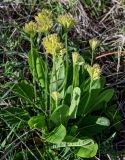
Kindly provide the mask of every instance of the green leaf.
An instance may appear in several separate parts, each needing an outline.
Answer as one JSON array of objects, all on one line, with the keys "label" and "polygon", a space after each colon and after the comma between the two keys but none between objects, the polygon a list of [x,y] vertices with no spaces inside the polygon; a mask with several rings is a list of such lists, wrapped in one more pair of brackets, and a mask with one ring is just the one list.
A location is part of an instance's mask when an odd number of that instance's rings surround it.
[{"label": "green leaf", "polygon": [[88,145],[81,147],[80,148],[76,154],[78,157],[86,158],[90,158],[94,157],[97,153],[98,147],[97,143],[93,142],[95,143],[92,143]]},{"label": "green leaf", "polygon": [[[0,118],[11,127],[16,125],[20,128],[25,127],[23,126],[27,124],[27,122],[28,118],[29,120],[29,116],[28,112],[23,109],[14,107],[10,107],[8,108],[2,109],[0,112]],[[20,126],[19,124],[20,122]]]},{"label": "green leaf", "polygon": [[96,144],[92,139],[89,138],[79,139],[75,137],[69,136],[65,136],[67,137],[63,140],[65,141],[51,146],[51,148],[55,149],[56,148],[60,148],[64,147],[62,148],[71,147],[75,147],[76,151],[75,153],[78,157],[87,158],[91,158],[95,156],[97,152],[98,148],[97,142]]},{"label": "green leaf", "polygon": [[66,135],[66,128],[61,124],[60,126],[56,128],[49,134],[45,137],[47,142],[57,144],[62,142]]},{"label": "green leaf", "polygon": [[[67,145],[69,142],[69,145],[73,147],[73,146],[76,147],[81,146],[79,147],[88,145],[95,142],[93,140],[93,139],[86,137],[82,137],[84,138],[80,139],[75,136],[67,135],[64,140],[66,143],[67,141]],[[62,141],[62,143],[63,143],[63,142]],[[71,145],[71,143],[72,143],[72,144]]]},{"label": "green leaf", "polygon": [[73,91],[73,95],[71,103],[69,110],[69,117],[76,118],[76,114],[77,112],[80,99],[81,91],[79,87],[75,87]]},{"label": "green leaf", "polygon": [[85,110],[84,107],[87,102],[89,96],[89,92],[84,92],[83,96],[82,94],[81,97],[78,109],[78,113],[76,114],[81,115],[81,112],[83,114],[87,114],[91,112],[93,108],[93,106],[97,103],[97,99],[95,97],[97,97],[98,99],[98,97],[100,90],[101,89],[93,89],[91,92],[91,93],[88,105],[87,105]]},{"label": "green leaf", "polygon": [[107,110],[106,108],[104,112],[111,121],[113,127],[115,127],[118,131],[121,127],[121,122],[122,118],[120,113],[116,105],[112,105],[114,106],[110,106]]},{"label": "green leaf", "polygon": [[91,158],[95,156],[97,152],[98,148],[98,146],[96,142],[92,139],[89,138],[79,139],[74,136],[75,137],[68,135],[67,135],[64,140],[63,142],[56,144],[51,146],[51,148],[55,149],[56,148],[61,148],[72,147],[74,148],[75,146],[76,151],[77,152],[75,152],[78,157],[87,158]]},{"label": "green leaf", "polygon": [[[103,89],[105,82],[105,78],[99,78],[101,79],[94,80],[92,83],[91,90],[97,90],[101,91]],[[88,79],[82,83],[80,87],[81,91],[84,92],[88,92],[90,87],[90,81],[92,80]]]},{"label": "green leaf", "polygon": [[110,101],[114,94],[114,89],[108,89],[106,90],[101,93],[99,93],[101,94],[97,97],[96,102],[93,106],[93,110],[97,110],[101,108],[100,106],[102,105],[99,105],[103,102],[109,103],[108,102]]},{"label": "green leaf", "polygon": [[71,103],[71,100],[73,92],[73,86],[71,84],[67,89],[65,93],[64,102],[64,104],[68,105],[69,107]]},{"label": "green leaf", "polygon": [[96,122],[96,124],[103,126],[110,126],[110,122],[109,119],[108,119],[105,117],[99,117]]},{"label": "green leaf", "polygon": [[77,134],[79,130],[78,126],[76,125],[74,125],[70,127],[70,135],[74,136],[77,135]]},{"label": "green leaf", "polygon": [[24,80],[20,82],[14,86],[13,91],[19,96],[25,100],[30,101],[28,102],[32,102],[34,98],[34,90],[32,85],[30,84],[25,80]]},{"label": "green leaf", "polygon": [[52,148],[57,148],[66,147],[64,148],[69,147],[78,147],[78,148],[89,145],[94,143],[95,142],[91,139],[87,138],[83,139],[79,139],[75,137],[69,135],[65,137],[64,141],[58,144],[52,146]]},{"label": "green leaf", "polygon": [[50,118],[50,120],[52,120],[56,125],[65,124],[68,118],[69,107],[65,105],[63,105],[59,106],[59,107],[55,109]]},{"label": "green leaf", "polygon": [[28,61],[30,70],[34,78],[37,79],[37,75],[36,72],[37,74],[36,69],[36,60],[38,56],[38,49],[34,48],[33,49],[32,51],[31,49],[28,55]]},{"label": "green leaf", "polygon": [[45,68],[43,64],[43,61],[38,57],[37,56],[36,63],[36,69],[38,78],[38,82],[39,81],[42,88],[46,87],[45,86]]},{"label": "green leaf", "polygon": [[93,116],[89,115],[91,116],[87,115],[89,116],[85,117],[81,123],[81,129],[79,130],[82,135],[87,136],[92,136],[97,134],[101,132],[105,129],[110,125],[110,122],[108,118],[104,117]]},{"label": "green leaf", "polygon": [[97,90],[101,89],[101,82],[100,81],[102,80],[98,79],[96,81],[95,79],[92,83],[91,90],[96,90],[99,89]]},{"label": "green leaf", "polygon": [[56,57],[54,62],[52,71],[51,76],[51,81],[50,79],[51,85],[50,83],[51,92],[56,91],[61,91],[63,89],[65,78],[65,68],[64,61],[62,57]]},{"label": "green leaf", "polygon": [[114,93],[114,89],[108,89],[104,91],[99,95],[98,100],[99,100],[98,103],[102,102],[103,101],[107,102],[108,103],[111,99],[112,98]]},{"label": "green leaf", "polygon": [[[104,107],[105,103],[108,103],[111,99],[114,93],[114,90],[113,89],[109,89],[105,90],[104,91],[100,93],[100,89],[93,89],[92,91],[91,89],[91,94],[88,105],[87,106],[85,111],[84,108],[84,104],[85,104],[87,99],[89,95],[89,94],[90,93],[86,92],[81,96],[83,97],[80,101],[78,113],[79,114],[83,113],[83,114],[87,114],[93,111],[101,109]],[[83,112],[84,110],[84,113]]]},{"label": "green leaf", "polygon": [[31,117],[29,121],[28,122],[29,127],[32,129],[36,128],[41,129],[46,128],[45,117],[43,115],[39,115],[37,116]]}]

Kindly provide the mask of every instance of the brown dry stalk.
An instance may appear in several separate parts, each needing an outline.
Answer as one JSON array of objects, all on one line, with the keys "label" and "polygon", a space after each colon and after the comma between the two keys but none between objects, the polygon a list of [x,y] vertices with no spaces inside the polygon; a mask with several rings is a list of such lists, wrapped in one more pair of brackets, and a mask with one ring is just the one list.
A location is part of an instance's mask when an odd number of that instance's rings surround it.
[{"label": "brown dry stalk", "polygon": [[125,50],[123,51],[117,52],[119,51],[115,52],[112,52],[106,53],[96,57],[96,59],[101,59],[99,58],[105,57],[110,55],[122,53],[122,55],[125,55],[123,53],[125,53]]}]

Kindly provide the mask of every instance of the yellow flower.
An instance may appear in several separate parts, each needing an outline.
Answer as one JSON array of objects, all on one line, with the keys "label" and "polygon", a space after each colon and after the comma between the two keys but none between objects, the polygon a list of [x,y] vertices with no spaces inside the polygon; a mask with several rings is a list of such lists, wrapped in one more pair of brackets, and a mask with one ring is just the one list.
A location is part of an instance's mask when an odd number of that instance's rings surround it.
[{"label": "yellow flower", "polygon": [[37,31],[40,32],[46,33],[47,32],[52,28],[53,24],[52,17],[52,13],[48,10],[43,9],[42,12],[38,13],[38,14],[35,18],[35,19],[37,23]]},{"label": "yellow flower", "polygon": [[64,48],[64,46],[60,41],[59,36],[58,38],[57,34],[53,34],[49,35],[47,37],[43,38],[43,42],[42,43],[45,49],[46,49],[46,53],[48,54],[49,53],[55,56],[59,55],[60,53]]},{"label": "yellow flower", "polygon": [[74,18],[69,14],[67,14],[63,15],[58,16],[58,18],[57,19],[59,23],[63,26],[68,29],[73,27],[74,26],[76,22]]},{"label": "yellow flower", "polygon": [[55,91],[54,92],[53,91],[51,95],[53,99],[54,99],[57,103],[59,99],[60,101],[61,96],[59,92]]},{"label": "yellow flower", "polygon": [[86,68],[90,76],[91,80],[95,80],[100,78],[101,72],[100,66],[97,64],[92,65],[94,66],[86,65]]},{"label": "yellow flower", "polygon": [[80,57],[80,54],[77,52],[73,52],[72,55],[73,64],[76,64],[78,61]]},{"label": "yellow flower", "polygon": [[89,41],[90,46],[93,51],[97,48],[99,44],[99,40],[98,40],[95,38],[94,38],[90,40]]},{"label": "yellow flower", "polygon": [[33,33],[35,32],[37,27],[36,23],[32,22],[34,21],[29,21],[31,22],[25,24],[24,29],[23,27],[24,32],[31,34],[35,34]]}]

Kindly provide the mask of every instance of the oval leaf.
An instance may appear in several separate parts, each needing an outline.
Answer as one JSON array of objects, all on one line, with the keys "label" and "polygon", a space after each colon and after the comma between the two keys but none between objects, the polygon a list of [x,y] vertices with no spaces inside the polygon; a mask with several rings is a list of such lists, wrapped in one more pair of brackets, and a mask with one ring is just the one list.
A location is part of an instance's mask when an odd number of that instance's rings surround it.
[{"label": "oval leaf", "polygon": [[45,137],[47,142],[56,144],[61,143],[64,138],[65,138],[66,134],[66,128],[61,124],[60,126],[56,128],[49,134]]},{"label": "oval leaf", "polygon": [[31,118],[30,119],[28,122],[28,124],[31,129],[36,128],[42,129],[45,128],[46,124],[45,125],[45,120],[44,116],[40,115],[36,116],[35,116]]},{"label": "oval leaf", "polygon": [[94,157],[97,153],[98,147],[97,143],[95,143],[81,147],[80,148],[77,153],[78,158],[79,157],[86,158],[90,158]]},{"label": "oval leaf", "polygon": [[109,119],[108,119],[105,117],[99,117],[96,122],[96,124],[103,126],[110,126],[110,122]]},{"label": "oval leaf", "polygon": [[13,90],[17,95],[26,100],[30,102],[32,102],[34,98],[34,90],[32,85],[30,84],[25,80],[22,81],[18,83],[14,86]]}]

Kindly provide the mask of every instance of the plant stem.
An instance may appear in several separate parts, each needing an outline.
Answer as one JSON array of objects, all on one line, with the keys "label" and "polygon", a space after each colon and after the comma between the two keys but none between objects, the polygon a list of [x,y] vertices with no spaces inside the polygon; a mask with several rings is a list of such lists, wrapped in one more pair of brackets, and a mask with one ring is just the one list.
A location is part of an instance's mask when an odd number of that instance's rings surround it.
[{"label": "plant stem", "polygon": [[45,102],[46,106],[46,111],[48,111],[49,110],[48,105],[48,62],[47,57],[48,59],[46,52],[45,54],[45,61],[46,59],[45,68],[46,66],[45,71],[45,91],[46,103]]},{"label": "plant stem", "polygon": [[94,57],[94,51],[92,49],[92,54],[91,65],[93,65]]},{"label": "plant stem", "polygon": [[[49,77],[48,72],[49,74],[48,69],[48,56],[46,52],[45,55],[45,63],[46,61],[45,66],[45,96],[46,102],[45,103],[46,107],[46,111],[49,115],[51,113],[49,113],[51,109],[50,108],[50,104],[49,93],[50,91],[49,86]],[[45,35],[47,38],[48,34],[48,33],[46,33]],[[50,94],[51,94],[52,93],[50,93]]]},{"label": "plant stem", "polygon": [[53,75],[55,78],[54,82],[55,80],[56,83],[56,90],[55,88],[56,92],[58,90],[57,81],[57,76],[56,65],[55,64],[57,63],[56,58],[53,54],[53,71],[54,75]]},{"label": "plant stem", "polygon": [[68,77],[69,64],[68,63],[69,58],[68,53],[68,31],[66,29],[65,37],[65,41],[66,55],[66,77],[64,90],[66,90],[66,88]]},{"label": "plant stem", "polygon": [[34,89],[35,99],[36,101],[37,93],[36,89],[35,76],[35,67],[36,69],[35,64],[33,50],[33,37],[32,36],[30,37],[31,49],[32,60],[33,66],[33,83]]},{"label": "plant stem", "polygon": [[73,64],[73,87],[78,87],[79,85],[79,68],[78,64]]},{"label": "plant stem", "polygon": [[73,63],[73,89],[75,86],[75,65]]}]

